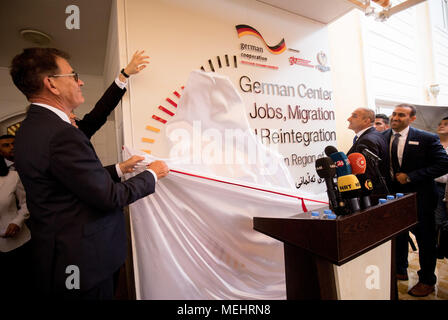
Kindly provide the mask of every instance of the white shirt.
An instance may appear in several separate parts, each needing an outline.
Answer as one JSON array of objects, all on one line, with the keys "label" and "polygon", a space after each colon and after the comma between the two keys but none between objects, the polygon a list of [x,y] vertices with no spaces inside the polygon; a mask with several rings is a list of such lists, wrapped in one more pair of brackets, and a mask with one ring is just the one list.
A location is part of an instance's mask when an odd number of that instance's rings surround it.
[{"label": "white shirt", "polygon": [[123,89],[127,86],[128,82],[128,79],[126,78],[125,82],[122,82],[119,78],[118,76],[115,80],[115,82],[119,88],[120,87],[122,89]]},{"label": "white shirt", "polygon": [[[25,220],[29,218],[29,212],[26,205],[26,197],[24,188],[16,171],[9,171],[8,175],[4,176],[0,176],[0,252],[7,252],[15,249],[21,246],[31,239],[30,231],[24,223]],[[3,237],[10,223],[15,224],[20,227],[20,230],[14,237],[4,238]],[[18,211],[16,199],[17,199],[20,208]]]},{"label": "white shirt", "polygon": [[357,133],[356,134],[356,138],[357,136],[356,140],[358,140],[361,135],[366,131],[371,128],[371,127],[372,126],[368,127],[364,129],[363,129]]},{"label": "white shirt", "polygon": [[[59,109],[46,104],[38,103],[34,103],[32,104],[37,105],[45,108],[53,112],[57,115],[64,121],[70,124],[71,124],[70,120],[67,114],[61,110]],[[127,82],[127,78],[125,83],[119,80],[118,76],[115,80],[116,85],[122,89],[126,88]],[[117,174],[119,178],[122,178],[124,174],[122,172],[119,166],[119,164],[116,164],[115,166]],[[148,171],[154,176],[155,182],[157,182],[157,176],[155,172],[151,169],[145,169]]]},{"label": "white shirt", "polygon": [[4,160],[7,166],[10,170],[15,170],[14,164],[15,163],[5,158],[4,159]]},{"label": "white shirt", "polygon": [[399,133],[401,136],[399,138],[397,149],[397,156],[399,163],[400,167],[402,164],[403,154],[406,141],[409,132],[409,128],[411,127],[408,126],[400,132],[397,132],[393,130],[392,131],[392,136],[390,140],[389,151],[390,153],[391,151],[392,144],[395,138],[394,135],[397,133]]}]

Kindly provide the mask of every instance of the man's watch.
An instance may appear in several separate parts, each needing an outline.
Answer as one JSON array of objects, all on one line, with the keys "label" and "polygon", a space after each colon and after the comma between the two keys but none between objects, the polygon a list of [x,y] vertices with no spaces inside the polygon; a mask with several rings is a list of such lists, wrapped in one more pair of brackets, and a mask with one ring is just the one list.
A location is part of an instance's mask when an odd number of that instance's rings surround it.
[{"label": "man's watch", "polygon": [[406,178],[406,183],[410,183],[411,181],[411,180],[408,175]]},{"label": "man's watch", "polygon": [[127,78],[131,77],[126,73],[125,73],[124,69],[125,68],[121,69],[120,73],[126,78]]}]

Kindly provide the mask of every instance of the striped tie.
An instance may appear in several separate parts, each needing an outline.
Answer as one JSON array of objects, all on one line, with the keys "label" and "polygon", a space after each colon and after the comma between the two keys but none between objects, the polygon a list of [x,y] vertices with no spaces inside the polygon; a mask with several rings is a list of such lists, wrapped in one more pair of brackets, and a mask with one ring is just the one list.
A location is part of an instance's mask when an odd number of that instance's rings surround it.
[{"label": "striped tie", "polygon": [[396,133],[395,135],[394,133],[394,139],[392,143],[391,152],[391,162],[394,175],[395,177],[395,173],[399,172],[400,168],[400,167],[398,159],[398,146],[399,138],[401,135],[400,133]]}]

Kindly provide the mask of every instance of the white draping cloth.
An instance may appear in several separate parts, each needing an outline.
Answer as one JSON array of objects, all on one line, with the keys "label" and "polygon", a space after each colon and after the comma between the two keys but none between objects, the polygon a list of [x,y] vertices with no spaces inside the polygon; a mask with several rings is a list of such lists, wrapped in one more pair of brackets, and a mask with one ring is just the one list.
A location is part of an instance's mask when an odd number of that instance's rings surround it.
[{"label": "white draping cloth", "polygon": [[[140,299],[286,299],[286,293],[284,269],[283,244],[253,229],[253,216],[288,217],[302,212],[302,204],[299,199],[256,189],[262,189],[297,197],[292,178],[279,155],[261,145],[250,130],[242,100],[237,91],[228,79],[220,75],[194,71],[190,76],[178,106],[178,111],[170,122],[169,135],[176,129],[191,133],[186,135],[190,140],[180,142],[167,140],[171,147],[177,148],[166,161],[169,167],[183,173],[172,172],[166,177],[158,181],[155,193],[130,205],[135,251],[135,269]],[[215,133],[221,133],[230,128],[245,131],[244,142],[237,146],[218,142],[219,134],[212,139],[207,129],[213,129]],[[226,154],[228,147],[246,161],[231,163],[218,163],[209,160],[206,155]],[[125,159],[134,154],[146,155],[145,164],[157,158],[124,147],[123,155]],[[263,155],[253,162],[247,153],[254,148]],[[322,204],[306,202],[308,209],[324,206]],[[310,199],[314,196],[302,192],[300,196]],[[201,128],[200,132],[194,132],[198,126],[198,120]],[[201,140],[209,142],[197,144]],[[182,173],[195,174],[199,177]]]}]

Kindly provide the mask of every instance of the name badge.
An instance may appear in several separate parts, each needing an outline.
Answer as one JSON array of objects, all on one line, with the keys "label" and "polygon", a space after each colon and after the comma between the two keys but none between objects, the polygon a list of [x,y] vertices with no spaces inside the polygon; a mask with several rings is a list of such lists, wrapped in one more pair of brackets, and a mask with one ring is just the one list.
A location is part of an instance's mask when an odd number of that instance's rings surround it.
[{"label": "name badge", "polygon": [[419,141],[409,141],[408,143],[412,145],[419,145]]}]

